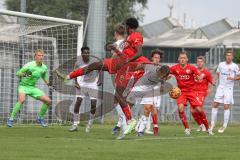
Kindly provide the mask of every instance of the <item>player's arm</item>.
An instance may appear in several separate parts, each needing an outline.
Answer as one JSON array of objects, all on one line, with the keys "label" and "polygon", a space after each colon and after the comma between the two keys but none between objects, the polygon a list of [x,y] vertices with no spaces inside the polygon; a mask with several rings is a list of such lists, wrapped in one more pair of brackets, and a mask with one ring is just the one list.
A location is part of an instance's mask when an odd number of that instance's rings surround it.
[{"label": "player's arm", "polygon": [[171,67],[170,68],[170,73],[166,79],[168,80],[174,77],[175,77],[174,74],[174,66],[173,66]]},{"label": "player's arm", "polygon": [[102,84],[103,76],[103,72],[102,71],[98,71],[98,77],[97,86],[101,86]]},{"label": "player's arm", "polygon": [[211,93],[213,89],[213,86],[216,86],[214,85],[216,84],[213,85],[213,82],[212,76],[210,72],[208,72],[208,75],[207,73],[206,78],[208,82],[209,86],[207,92],[207,94]]},{"label": "player's arm", "polygon": [[46,85],[50,86],[50,85],[47,74],[47,69],[46,72],[45,70],[41,76]]},{"label": "player's arm", "polygon": [[31,74],[31,72],[29,70],[28,64],[25,65],[20,69],[17,71],[16,76],[20,78],[27,77],[25,76],[30,76]]},{"label": "player's arm", "polygon": [[142,56],[142,45],[139,45],[135,47],[136,49],[136,54],[128,60],[127,61],[126,63],[131,62],[137,59],[141,56]]},{"label": "player's arm", "polygon": [[[77,79],[78,78],[74,78],[75,86],[77,89],[80,89],[80,86]],[[74,69],[77,69],[78,67],[78,62],[79,64],[78,59],[74,66]]]},{"label": "player's arm", "polygon": [[236,76],[234,77],[227,77],[228,80],[236,81],[240,80],[240,71],[238,65],[235,69]]}]

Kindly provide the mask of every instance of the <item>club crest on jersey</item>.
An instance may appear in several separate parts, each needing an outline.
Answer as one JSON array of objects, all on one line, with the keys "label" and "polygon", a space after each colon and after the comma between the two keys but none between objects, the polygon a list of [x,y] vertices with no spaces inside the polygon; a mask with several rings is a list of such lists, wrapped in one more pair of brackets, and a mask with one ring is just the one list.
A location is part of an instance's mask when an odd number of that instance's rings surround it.
[{"label": "club crest on jersey", "polygon": [[124,81],[125,78],[124,75],[121,75],[120,77],[120,81]]}]

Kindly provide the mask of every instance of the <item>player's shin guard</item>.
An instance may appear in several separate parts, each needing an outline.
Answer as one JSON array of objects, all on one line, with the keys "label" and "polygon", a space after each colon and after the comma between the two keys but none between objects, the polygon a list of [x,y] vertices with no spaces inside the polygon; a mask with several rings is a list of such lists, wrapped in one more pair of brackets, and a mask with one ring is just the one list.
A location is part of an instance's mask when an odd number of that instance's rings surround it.
[{"label": "player's shin guard", "polygon": [[45,115],[47,111],[48,107],[48,105],[44,103],[42,106],[38,115],[40,118],[43,118]]},{"label": "player's shin guard", "polygon": [[78,68],[80,69],[75,70],[69,74],[70,79],[76,78],[76,77],[84,75],[84,69],[82,68]]},{"label": "player's shin guard", "polygon": [[204,125],[207,131],[209,128],[209,126],[208,121],[204,112],[205,111],[202,111],[198,113],[200,117],[202,122]]},{"label": "player's shin guard", "polygon": [[198,113],[196,112],[192,112],[192,115],[195,120],[199,126],[202,124],[202,121]]},{"label": "player's shin guard", "polygon": [[124,107],[122,107],[123,112],[125,115],[127,120],[131,120],[132,119],[132,115],[130,107],[128,105]]},{"label": "player's shin guard", "polygon": [[12,112],[10,116],[10,119],[13,120],[16,115],[20,110],[22,106],[22,104],[18,102],[17,102],[14,107]]},{"label": "player's shin guard", "polygon": [[180,112],[179,110],[179,116],[182,122],[182,124],[183,124],[185,129],[189,128],[188,121],[187,123],[187,118],[184,112]]}]

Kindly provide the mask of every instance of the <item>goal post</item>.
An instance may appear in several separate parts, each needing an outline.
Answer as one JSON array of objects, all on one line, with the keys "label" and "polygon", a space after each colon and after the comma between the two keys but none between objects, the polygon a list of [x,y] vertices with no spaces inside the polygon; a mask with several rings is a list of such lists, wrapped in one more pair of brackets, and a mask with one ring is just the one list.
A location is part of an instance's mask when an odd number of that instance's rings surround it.
[{"label": "goal post", "polygon": [[[80,48],[82,47],[83,39],[83,21],[78,21],[65,19],[45,16],[24,13],[0,9],[0,87],[0,123],[6,121],[14,105],[17,101],[17,88],[19,83],[19,79],[15,75],[18,69],[28,62],[34,60],[34,50],[39,49],[43,49],[45,53],[44,62],[48,68],[48,74],[50,78],[53,70],[58,67],[58,65],[67,62],[80,54]],[[28,97],[25,102],[21,111],[16,118],[19,123],[34,123],[38,112],[40,109],[41,103],[33,99]],[[49,123],[53,123],[57,121],[54,111],[56,103],[64,99],[74,99],[75,97],[70,95],[66,95],[49,90],[42,80],[38,82],[37,87],[44,91],[52,100],[52,108],[50,108],[46,117]],[[69,66],[73,66],[73,64],[69,64]]]}]

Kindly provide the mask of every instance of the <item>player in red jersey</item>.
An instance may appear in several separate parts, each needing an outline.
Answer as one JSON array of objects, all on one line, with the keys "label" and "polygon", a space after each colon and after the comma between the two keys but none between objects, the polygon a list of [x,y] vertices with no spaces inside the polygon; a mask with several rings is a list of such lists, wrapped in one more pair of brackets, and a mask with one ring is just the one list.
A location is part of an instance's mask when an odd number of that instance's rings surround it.
[{"label": "player in red jersey", "polygon": [[196,67],[190,64],[188,64],[188,60],[187,53],[185,52],[180,52],[178,60],[179,62],[180,63],[171,67],[171,74],[174,75],[177,81],[178,86],[181,90],[181,95],[177,100],[178,109],[179,113],[179,116],[185,128],[185,133],[186,135],[190,135],[190,131],[186,116],[184,112],[185,107],[187,106],[187,102],[189,102],[192,107],[196,109],[196,111],[204,124],[210,135],[213,133],[209,130],[208,123],[206,116],[202,109],[201,105],[202,105],[201,99],[198,97],[197,93],[194,88],[195,82],[194,78],[196,77],[198,80],[199,73]]},{"label": "player in red jersey", "polygon": [[[209,93],[210,93],[212,89],[212,85],[209,88],[209,84],[212,84],[213,84],[212,79],[211,73],[205,68],[205,59],[203,56],[199,56],[198,58],[197,56],[197,67],[199,74],[198,78],[195,78],[195,86],[194,86],[196,91],[197,91],[199,99],[200,99],[202,103],[201,107],[203,107],[205,99]],[[197,130],[198,131],[206,131],[206,129],[201,119],[196,111],[196,109],[191,107],[192,116],[193,116],[197,123],[198,123],[199,127]]]},{"label": "player in red jersey", "polygon": [[[116,92],[115,96],[121,107],[126,117],[129,122],[129,126],[124,133],[126,134],[130,133],[133,128],[134,128],[136,124],[136,120],[132,119],[132,116],[130,108],[122,94],[126,87],[132,75],[134,77],[135,83],[144,73],[140,71],[136,72],[134,68],[136,67],[138,63],[151,63],[146,57],[142,56],[142,52],[143,38],[140,33],[136,31],[139,25],[136,18],[130,18],[126,20],[126,30],[128,35],[124,43],[124,48],[121,53],[114,45],[110,45],[106,48],[109,48],[118,55],[116,58],[109,58],[99,62],[95,62],[85,67],[75,70],[69,74],[66,78],[67,80],[75,78],[89,73],[94,70],[102,70],[107,71],[111,74],[117,73],[115,80],[116,86]],[[58,71],[57,73],[61,78],[62,76]]]}]

